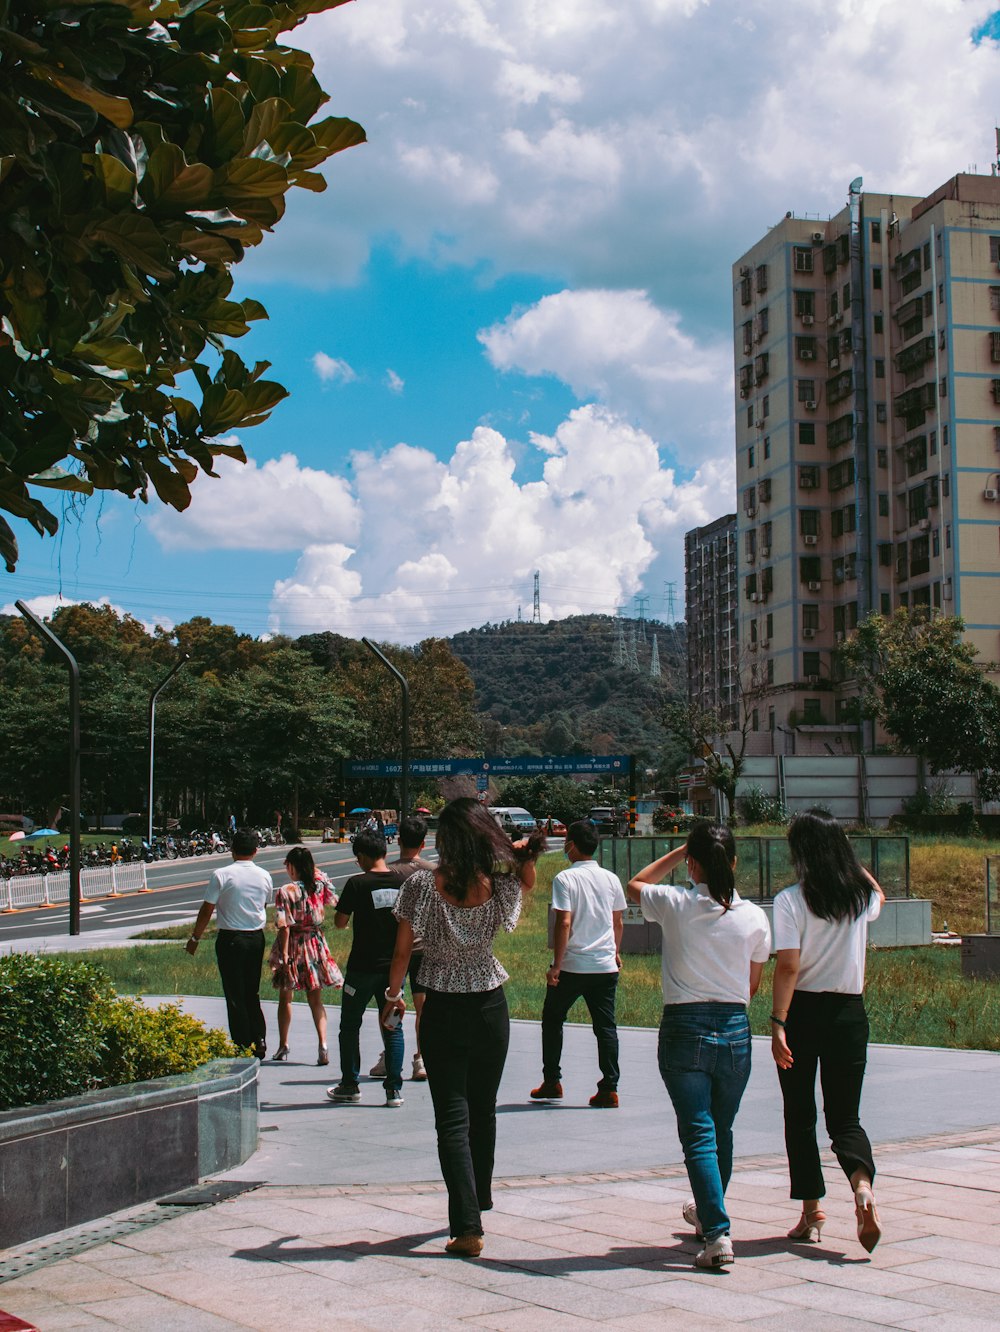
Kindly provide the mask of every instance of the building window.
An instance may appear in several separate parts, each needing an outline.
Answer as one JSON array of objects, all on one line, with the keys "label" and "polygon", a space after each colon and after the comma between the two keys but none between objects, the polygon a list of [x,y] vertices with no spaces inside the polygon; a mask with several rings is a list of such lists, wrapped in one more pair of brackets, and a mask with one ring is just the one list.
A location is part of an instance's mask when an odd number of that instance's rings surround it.
[{"label": "building window", "polygon": [[945,398],[948,396],[948,382],[947,377],[942,377],[939,382],[939,398]]},{"label": "building window", "polygon": [[887,405],[884,403],[876,403],[876,419],[877,423],[884,424],[887,422]]},{"label": "building window", "polygon": [[819,584],[821,580],[821,559],[817,556],[802,556],[799,560],[799,581],[807,585],[811,584]]},{"label": "building window", "polygon": [[805,335],[807,336],[797,336],[795,340],[796,355],[799,359],[806,360],[817,360],[817,339],[813,336]]},{"label": "building window", "polygon": [[762,402],[762,417],[766,419],[769,415],[769,395],[764,395]]},{"label": "building window", "polygon": [[878,516],[883,517],[888,517],[890,513],[889,502],[889,495],[885,492],[878,493]]},{"label": "building window", "polygon": [[848,281],[843,288],[843,304],[845,315],[851,304],[851,285]]},{"label": "building window", "polygon": [[878,448],[876,451],[876,457],[877,467],[881,469],[887,469],[888,465],[888,451],[884,448]]},{"label": "building window", "polygon": [[803,489],[817,489],[820,484],[820,470],[818,466],[807,465],[799,468],[799,487]]},{"label": "building window", "polygon": [[793,264],[795,272],[813,272],[813,252],[811,247],[799,246],[793,247]]},{"label": "building window", "polygon": [[[814,632],[818,631],[820,626],[819,613],[819,605],[816,603],[804,603],[802,606],[802,628],[810,630]],[[806,674],[817,673],[808,670]]]},{"label": "building window", "polygon": [[748,321],[742,324],[743,344],[743,352],[745,356],[751,353],[753,345],[753,326],[752,321]]},{"label": "building window", "polygon": [[773,657],[769,657],[766,664],[766,680],[768,685],[773,685],[774,681],[774,661]]},{"label": "building window", "polygon": [[882,335],[884,332],[884,318],[882,314],[875,314],[873,317],[873,331],[875,335]]},{"label": "building window", "polygon": [[880,566],[885,567],[891,566],[893,561],[893,548],[892,544],[883,542],[878,544],[878,562]]},{"label": "building window", "polygon": [[819,510],[814,508],[801,508],[799,512],[799,532],[804,536],[819,537]]},{"label": "building window", "polygon": [[815,316],[815,294],[811,291],[802,291],[796,290],[794,294],[795,316],[812,321]]},{"label": "building window", "polygon": [[755,453],[754,446],[750,446],[748,449],[748,466],[752,469],[755,465]]},{"label": "building window", "polygon": [[765,436],[763,443],[763,452],[765,460],[769,459],[771,454],[771,445],[770,436]]},{"label": "building window", "polygon": [[930,242],[928,241],[924,243],[922,250],[922,265],[924,271],[928,271],[931,266],[931,251]]},{"label": "building window", "polygon": [[747,426],[752,427],[754,423],[753,418],[753,408],[752,404],[747,407]]},{"label": "building window", "polygon": [[806,677],[818,677],[820,673],[820,668],[821,656],[819,652],[811,650],[803,653],[803,672]]},{"label": "building window", "polygon": [[936,527],[932,531],[932,554],[935,558],[940,556],[940,529]]},{"label": "building window", "polygon": [[751,729],[755,732],[759,730],[759,711],[755,707],[752,711]]},{"label": "building window", "polygon": [[872,220],[870,224],[870,238],[873,245],[881,243],[881,224],[879,220]]},{"label": "building window", "polygon": [[943,254],[943,237],[941,232],[937,232],[935,236],[935,253],[937,258],[942,258]]},{"label": "building window", "polygon": [[951,531],[951,525],[947,524],[945,527],[945,549],[951,549],[952,542]]},{"label": "building window", "polygon": [[748,272],[741,277],[740,284],[740,297],[742,306],[747,306],[751,303],[752,297],[751,279]]},{"label": "building window", "polygon": [[828,313],[831,318],[838,316],[839,312],[839,297],[837,292],[833,291],[829,298],[829,308]]},{"label": "building window", "polygon": [[941,437],[942,447],[947,448],[949,445],[949,427],[947,423],[942,426],[942,432]]},{"label": "building window", "polygon": [[938,287],[938,304],[944,304],[944,284],[939,282]]},{"label": "building window", "polygon": [[948,474],[944,474],[941,478],[941,494],[942,498],[948,498],[950,495],[950,477]]},{"label": "building window", "polygon": [[989,236],[990,258],[991,263],[996,264],[1000,264],[1000,236],[996,235]]},{"label": "building window", "polygon": [[874,362],[875,379],[885,379],[885,361],[881,359],[876,359]]},{"label": "building window", "polygon": [[931,316],[933,305],[933,298],[931,292],[926,292],[923,297],[923,315],[927,317]]},{"label": "building window", "polygon": [[854,484],[855,478],[855,459],[848,458],[831,466],[828,473],[828,486],[831,494]]},{"label": "building window", "polygon": [[769,311],[768,307],[763,307],[758,313],[755,318],[754,325],[755,337],[756,341],[760,341],[768,334],[769,328]]},{"label": "building window", "polygon": [[807,446],[815,445],[816,439],[816,427],[814,422],[803,422],[798,424],[798,441],[800,445]]},{"label": "building window", "polygon": [[881,267],[873,267],[872,272],[872,286],[874,290],[882,290],[882,271]]},{"label": "building window", "polygon": [[931,456],[937,455],[937,430],[930,430],[928,438],[928,451]]},{"label": "building window", "polygon": [[763,264],[757,267],[755,272],[756,284],[756,289],[758,294],[764,293],[767,289],[768,282],[767,265]]},{"label": "building window", "polygon": [[815,401],[817,397],[815,381],[811,379],[799,379],[797,382],[797,398],[799,402]]}]

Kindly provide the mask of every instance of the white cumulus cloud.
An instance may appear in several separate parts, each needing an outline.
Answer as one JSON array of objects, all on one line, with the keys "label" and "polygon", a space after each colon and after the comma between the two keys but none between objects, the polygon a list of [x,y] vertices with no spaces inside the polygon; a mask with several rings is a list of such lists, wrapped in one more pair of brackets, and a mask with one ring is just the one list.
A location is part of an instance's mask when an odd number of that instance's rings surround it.
[{"label": "white cumulus cloud", "polygon": [[321,381],[347,384],[356,380],[358,376],[348,362],[342,359],[333,357],[321,351],[314,354],[312,358],[312,364]]},{"label": "white cumulus cloud", "polygon": [[216,460],[217,480],[198,477],[192,485],[192,503],[181,516],[170,508],[157,506],[150,514],[149,525],[164,548],[290,550],[301,549],[305,540],[353,540],[358,532],[359,512],[346,480],[323,470],[301,466],[295,455],[288,453],[259,465],[252,457],[245,465],[224,456]]},{"label": "white cumulus cloud", "polygon": [[388,367],[385,377],[385,383],[387,388],[392,392],[396,394],[402,393],[405,386],[405,380],[392,369]]},{"label": "white cumulus cloud", "polygon": [[[148,634],[152,635],[157,627],[169,632],[174,628],[174,622],[170,618],[161,616],[153,620],[145,620],[112,601],[109,597],[101,594],[85,598],[75,598],[54,594],[49,594],[27,599],[23,601],[35,615],[44,620],[48,620],[57,610],[69,606],[85,604],[97,607],[106,606],[117,614],[122,620],[127,614],[138,620]],[[21,615],[15,604],[12,602],[0,607],[0,615],[9,616]]]}]

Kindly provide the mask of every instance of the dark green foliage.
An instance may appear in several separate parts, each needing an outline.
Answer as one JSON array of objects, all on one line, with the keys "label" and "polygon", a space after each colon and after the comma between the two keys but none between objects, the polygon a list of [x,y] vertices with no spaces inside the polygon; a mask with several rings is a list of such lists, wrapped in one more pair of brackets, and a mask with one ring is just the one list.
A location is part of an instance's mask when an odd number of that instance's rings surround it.
[{"label": "dark green foliage", "polygon": [[83,1092],[97,1085],[102,1048],[103,1013],[114,992],[105,973],[83,961],[55,959],[25,954],[13,954],[0,959],[0,1109],[38,1103]]},{"label": "dark green foliage", "polygon": [[494,803],[500,806],[518,806],[526,809],[538,819],[551,817],[562,820],[566,825],[586,817],[595,802],[587,783],[576,782],[566,777],[540,775],[531,777],[508,778],[501,784],[499,796]]},{"label": "dark green foliage", "polygon": [[[542,624],[512,623],[487,626],[455,635],[448,642],[457,656],[468,666],[476,686],[476,708],[482,718],[487,752],[513,755],[551,753],[585,754],[632,753],[643,766],[656,766],[668,737],[661,718],[664,700],[683,696],[685,672],[685,626],[646,622],[647,641],[637,643],[638,673],[614,663],[618,622],[610,616],[582,615]],[[661,676],[653,679],[649,673],[653,633],[657,636]],[[627,636],[639,622],[625,621]]]},{"label": "dark green foliage", "polygon": [[900,608],[890,619],[873,613],[861,623],[840,654],[859,684],[859,707],[861,715],[879,720],[900,750],[925,756],[934,774],[954,768],[976,773],[981,800],[1000,798],[1000,691],[976,661],[976,649],[963,639],[964,621],[959,617],[924,617]]},{"label": "dark green foliage", "polygon": [[14,954],[0,958],[0,1029],[5,1034],[0,1045],[0,1110],[34,1105],[104,1087],[191,1071],[211,1059],[235,1056],[238,1052],[224,1033],[207,1029],[173,1005],[151,1011],[135,1000],[116,997],[109,976],[85,960]]},{"label": "dark green foliage", "polygon": [[[281,34],[345,0],[295,0],[265,5],[248,0],[70,0],[47,4],[2,0],[0,18],[0,510],[53,534],[59,522],[31,490],[114,490],[147,501],[151,488],[163,502],[184,510],[199,469],[210,475],[220,453],[244,460],[242,448],[219,437],[265,420],[287,390],[263,377],[269,362],[248,366],[224,344],[267,315],[256,299],[233,300],[231,267],[280,220],[289,188],[325,189],[319,168],[331,155],[365,140],[361,127],[343,118],[312,119],[328,98],[314,77],[311,56],[280,41]],[[0,554],[13,571],[18,544],[10,524],[0,516]]]}]

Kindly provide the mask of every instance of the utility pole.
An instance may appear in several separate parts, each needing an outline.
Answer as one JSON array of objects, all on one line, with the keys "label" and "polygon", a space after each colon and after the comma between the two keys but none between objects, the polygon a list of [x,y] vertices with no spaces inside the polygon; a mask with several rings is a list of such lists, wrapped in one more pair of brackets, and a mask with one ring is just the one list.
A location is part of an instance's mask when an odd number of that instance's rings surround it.
[{"label": "utility pole", "polygon": [[401,761],[400,784],[400,821],[408,815],[408,776],[409,754],[409,690],[407,680],[376,645],[366,637],[362,637],[362,643],[377,656],[398,681],[401,688]]},{"label": "utility pole", "polygon": [[164,678],[151,693],[149,705],[149,771],[147,839],[151,848],[153,841],[154,801],[154,767],[156,702],[159,695],[174,676],[190,658],[188,653],[182,653],[180,658]]}]

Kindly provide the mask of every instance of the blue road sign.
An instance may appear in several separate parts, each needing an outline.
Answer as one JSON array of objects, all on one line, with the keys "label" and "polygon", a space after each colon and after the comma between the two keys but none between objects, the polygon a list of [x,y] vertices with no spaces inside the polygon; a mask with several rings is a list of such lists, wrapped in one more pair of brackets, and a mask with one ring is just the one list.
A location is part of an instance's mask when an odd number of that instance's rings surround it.
[{"label": "blue road sign", "polygon": [[[483,778],[528,775],[608,774],[613,775],[627,775],[632,768],[629,755],[610,755],[588,756],[539,756],[414,759],[407,764],[410,776],[442,777],[465,773],[473,774]],[[381,777],[398,777],[402,767],[398,760],[374,760],[370,761],[343,761],[343,775],[348,778]]]}]

